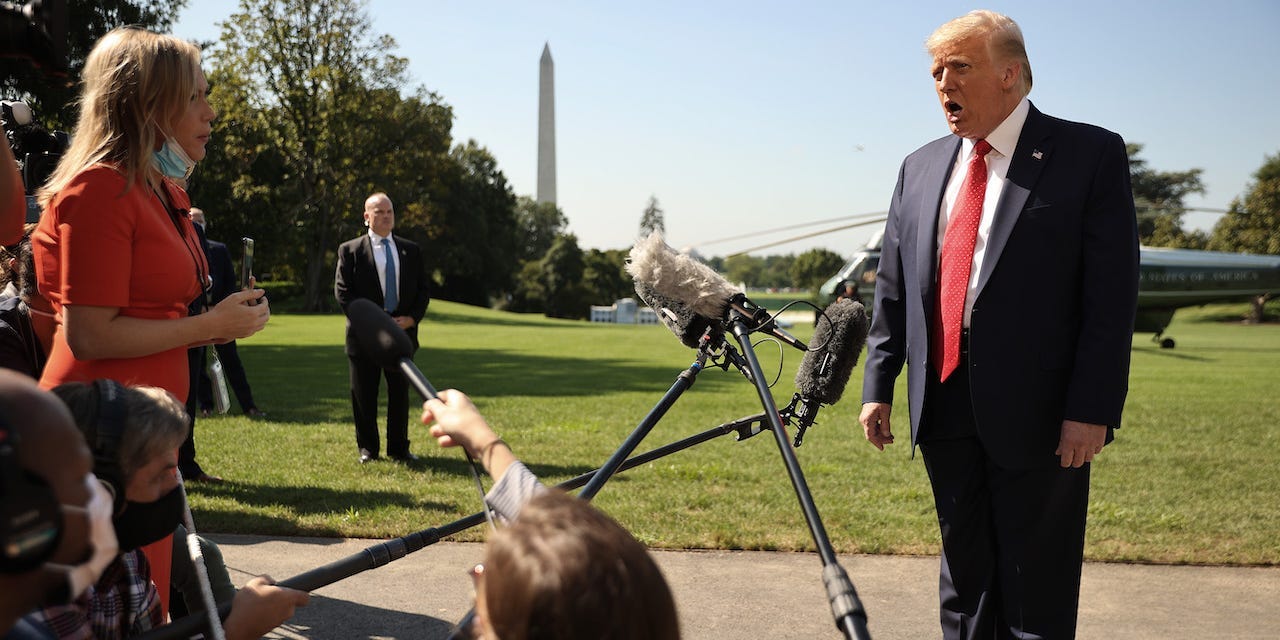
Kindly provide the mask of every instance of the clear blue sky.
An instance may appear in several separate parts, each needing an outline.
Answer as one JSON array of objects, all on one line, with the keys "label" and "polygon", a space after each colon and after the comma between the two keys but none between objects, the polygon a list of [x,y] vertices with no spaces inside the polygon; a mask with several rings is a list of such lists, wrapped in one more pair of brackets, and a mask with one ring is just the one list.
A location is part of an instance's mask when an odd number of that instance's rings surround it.
[{"label": "clear blue sky", "polygon": [[[439,93],[455,110],[454,140],[473,138],[493,152],[516,193],[533,195],[536,189],[538,61],[545,42],[555,59],[558,202],[583,248],[622,248],[632,245],[647,198],[654,194],[664,210],[669,243],[720,255],[832,225],[730,242],[704,244],[729,236],[829,218],[884,211],[903,156],[947,131],[933,92],[923,41],[936,26],[979,5],[949,0],[908,2],[796,1],[788,2],[652,0],[644,3],[396,0],[373,0],[366,5],[376,32],[394,36],[416,83]],[[1189,198],[1189,206],[1224,209],[1243,192],[1267,154],[1280,153],[1280,2],[1273,0],[1166,1],[1080,0],[1069,2],[993,2],[984,6],[1014,17],[1023,30],[1036,83],[1029,97],[1045,113],[1104,126],[1145,147],[1142,155],[1155,170],[1203,169],[1207,195]],[[233,7],[224,0],[190,0],[173,34],[195,40],[214,40]],[[786,254],[821,245],[847,256],[871,234],[870,228],[844,231],[757,252]],[[1195,213],[1186,219],[1192,226],[1210,227],[1216,216]]]}]

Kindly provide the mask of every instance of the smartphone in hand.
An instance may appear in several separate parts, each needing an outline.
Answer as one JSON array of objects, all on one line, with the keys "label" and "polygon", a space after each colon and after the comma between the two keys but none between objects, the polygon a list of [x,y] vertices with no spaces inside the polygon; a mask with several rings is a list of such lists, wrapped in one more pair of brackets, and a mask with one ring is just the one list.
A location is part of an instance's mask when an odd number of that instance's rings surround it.
[{"label": "smartphone in hand", "polygon": [[[254,240],[249,237],[242,237],[243,249],[240,279],[242,290],[250,289],[251,285],[254,250]],[[257,299],[249,302],[251,306],[257,304]]]}]

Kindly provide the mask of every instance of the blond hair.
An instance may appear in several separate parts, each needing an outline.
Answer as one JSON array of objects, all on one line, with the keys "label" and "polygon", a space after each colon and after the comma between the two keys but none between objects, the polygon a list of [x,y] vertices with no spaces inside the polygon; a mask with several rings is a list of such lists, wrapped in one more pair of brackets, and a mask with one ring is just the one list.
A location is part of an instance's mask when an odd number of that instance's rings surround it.
[{"label": "blond hair", "polygon": [[1021,30],[1017,23],[1007,16],[988,10],[976,10],[943,24],[930,35],[925,44],[928,53],[935,58],[939,50],[971,38],[986,38],[990,53],[996,61],[1018,63],[1022,69],[1019,78],[1021,95],[1025,97],[1030,92],[1032,85],[1032,73]]},{"label": "blond hair", "polygon": [[127,189],[151,170],[152,154],[173,120],[182,115],[195,92],[200,71],[200,50],[194,44],[171,36],[158,34],[136,27],[121,27],[112,30],[99,40],[88,55],[81,77],[78,120],[70,146],[47,183],[37,195],[42,208],[79,173],[98,163],[110,164],[124,175]]}]

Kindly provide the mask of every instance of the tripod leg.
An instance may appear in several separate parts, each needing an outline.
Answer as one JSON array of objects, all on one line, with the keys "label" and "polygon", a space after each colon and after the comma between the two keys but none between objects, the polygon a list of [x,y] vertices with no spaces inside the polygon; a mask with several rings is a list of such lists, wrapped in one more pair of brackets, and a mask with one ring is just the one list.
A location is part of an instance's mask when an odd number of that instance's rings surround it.
[{"label": "tripod leg", "polygon": [[795,453],[791,446],[778,410],[768,387],[750,339],[750,332],[744,322],[736,318],[730,326],[750,369],[750,378],[755,384],[768,423],[775,436],[775,440],[823,564],[823,577],[835,621],[847,638],[870,639],[866,624],[866,613],[845,570],[840,566],[807,484]]},{"label": "tripod leg", "polygon": [[707,356],[704,351],[700,351],[697,360],[686,370],[681,373],[667,392],[597,472],[579,493],[577,497],[590,501],[619,468],[675,402],[694,382],[698,373],[702,370]]}]

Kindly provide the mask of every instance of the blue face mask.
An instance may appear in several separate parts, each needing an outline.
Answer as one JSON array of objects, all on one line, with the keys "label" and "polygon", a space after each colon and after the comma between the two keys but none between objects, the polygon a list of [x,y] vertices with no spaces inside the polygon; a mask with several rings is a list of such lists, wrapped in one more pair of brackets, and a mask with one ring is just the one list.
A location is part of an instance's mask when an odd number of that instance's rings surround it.
[{"label": "blue face mask", "polygon": [[160,150],[153,153],[154,164],[163,175],[175,179],[187,180],[193,171],[196,164],[172,138],[167,138],[165,144]]}]

